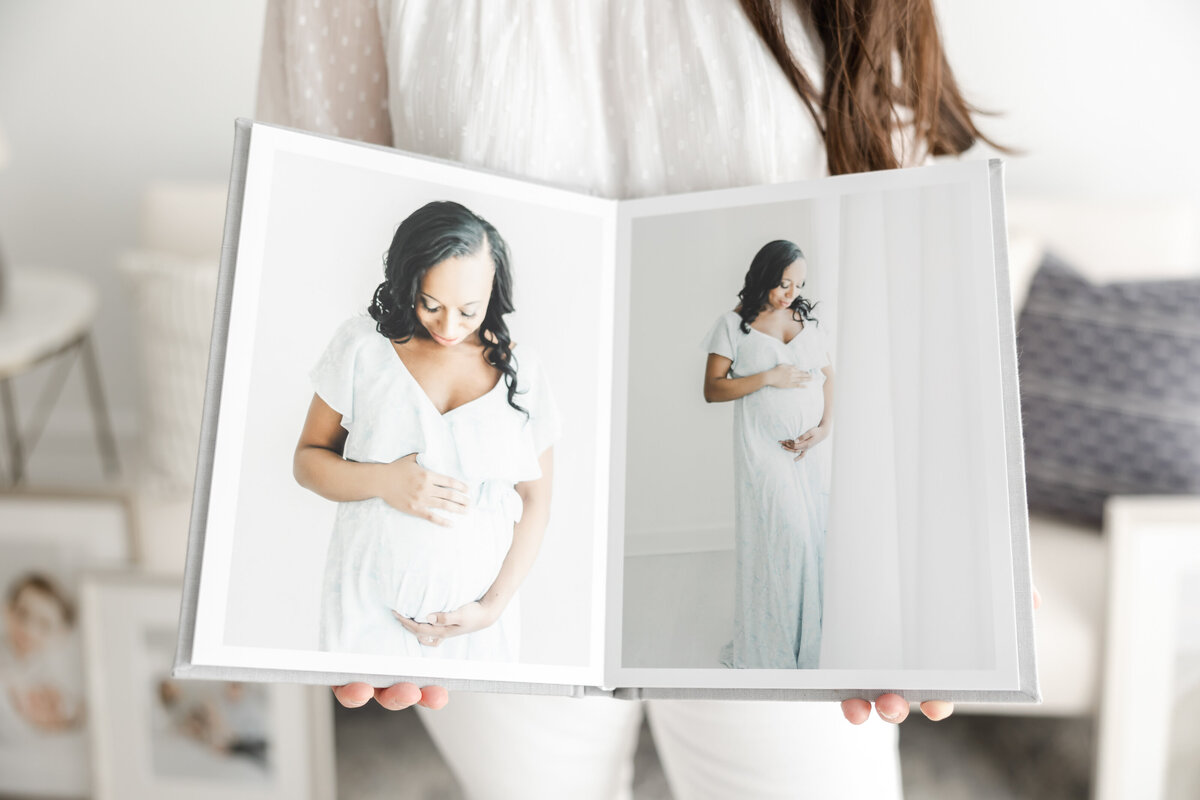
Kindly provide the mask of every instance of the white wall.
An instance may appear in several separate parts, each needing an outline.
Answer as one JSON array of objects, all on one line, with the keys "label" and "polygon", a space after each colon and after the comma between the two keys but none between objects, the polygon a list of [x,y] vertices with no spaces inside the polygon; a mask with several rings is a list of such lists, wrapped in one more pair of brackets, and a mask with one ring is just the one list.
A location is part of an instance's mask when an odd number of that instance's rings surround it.
[{"label": "white wall", "polygon": [[1200,128],[1200,107],[1193,101],[1200,78],[1200,50],[1194,46],[1200,31],[1200,4],[1192,0],[1149,0],[1135,4],[1106,0],[1007,0],[1003,2],[936,0],[943,36],[962,89],[976,105],[1002,114],[982,122],[985,131],[1004,144],[1025,150],[1024,156],[1011,157],[1007,177],[1010,194],[1042,193],[1092,199],[1157,198],[1189,199],[1200,204],[1200,161],[1194,157],[1194,132]]},{"label": "white wall", "polygon": [[[201,3],[178,0],[92,0],[13,0],[0,4],[0,122],[10,146],[10,164],[0,174],[0,243],[10,263],[64,267],[89,275],[99,284],[102,306],[96,335],[108,396],[118,427],[128,434],[136,423],[135,364],[127,294],[114,272],[117,254],[137,243],[140,193],[152,179],[227,181],[235,116],[252,116],[265,0],[211,0]],[[76,375],[50,425],[51,433],[88,427],[85,394]],[[21,393],[28,413],[30,392]]]}]

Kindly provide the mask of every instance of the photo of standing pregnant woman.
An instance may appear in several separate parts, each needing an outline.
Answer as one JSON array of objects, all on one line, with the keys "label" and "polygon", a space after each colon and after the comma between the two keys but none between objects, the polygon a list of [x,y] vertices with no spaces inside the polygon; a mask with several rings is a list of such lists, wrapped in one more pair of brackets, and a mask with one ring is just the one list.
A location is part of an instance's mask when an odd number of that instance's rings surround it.
[{"label": "photo of standing pregnant woman", "polygon": [[512,342],[504,316],[513,311],[508,247],[493,226],[460,204],[442,201],[424,205],[399,224],[386,256],[385,273],[365,315],[354,316],[339,327],[311,374],[315,392],[295,451],[294,474],[300,485],[339,505],[326,559],[321,604],[320,647],[335,652],[512,662],[518,660],[520,639],[517,594],[540,550],[550,510],[554,444],[559,428],[555,402],[535,354]]},{"label": "photo of standing pregnant woman", "polygon": [[704,343],[708,353],[703,388],[706,402],[734,402],[734,528],[736,563],[733,637],[720,654],[725,667],[777,669],[818,668],[821,648],[823,559],[829,496],[829,460],[814,448],[827,448],[832,425],[834,375],[828,342],[812,302],[803,296],[809,266],[800,248],[788,240],[774,240],[763,246],[752,260],[739,295],[740,303],[717,320]]}]

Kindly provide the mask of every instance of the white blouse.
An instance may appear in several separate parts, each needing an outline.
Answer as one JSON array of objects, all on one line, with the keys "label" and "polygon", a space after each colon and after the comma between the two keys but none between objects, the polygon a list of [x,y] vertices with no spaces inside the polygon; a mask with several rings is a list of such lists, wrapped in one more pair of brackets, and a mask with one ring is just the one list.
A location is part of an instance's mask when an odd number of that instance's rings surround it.
[{"label": "white blouse", "polygon": [[[393,0],[270,0],[258,100],[260,120],[373,142],[611,197],[633,197],[813,178],[826,174],[824,145],[813,119],[735,0],[649,0],[615,3],[536,2],[532,0]],[[785,12],[785,31],[806,73],[817,82],[822,74],[820,51],[794,12]]]}]

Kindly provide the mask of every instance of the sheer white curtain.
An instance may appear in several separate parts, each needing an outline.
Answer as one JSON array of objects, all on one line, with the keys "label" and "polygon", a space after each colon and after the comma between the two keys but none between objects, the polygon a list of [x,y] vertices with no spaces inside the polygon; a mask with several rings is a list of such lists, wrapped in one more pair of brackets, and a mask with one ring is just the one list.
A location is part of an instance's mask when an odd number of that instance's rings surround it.
[{"label": "sheer white curtain", "polygon": [[986,324],[967,318],[966,299],[988,289],[989,274],[971,272],[967,233],[975,212],[963,187],[932,187],[899,191],[845,196],[841,203],[838,380],[835,403],[836,434],[827,547],[822,668],[990,668],[994,661],[992,629],[978,621],[992,619],[988,529],[991,508],[983,460],[989,452],[980,421],[988,402],[976,375],[995,343]]}]

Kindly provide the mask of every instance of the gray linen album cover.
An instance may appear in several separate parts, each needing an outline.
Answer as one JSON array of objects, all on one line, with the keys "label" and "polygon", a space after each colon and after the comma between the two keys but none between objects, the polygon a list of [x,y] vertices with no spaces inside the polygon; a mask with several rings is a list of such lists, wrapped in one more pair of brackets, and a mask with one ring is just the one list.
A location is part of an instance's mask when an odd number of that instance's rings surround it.
[{"label": "gray linen album cover", "polygon": [[384,148],[238,121],[175,671],[179,677],[323,683],[412,681],[458,688],[580,696],[839,699],[896,691],[909,699],[1038,702],[1014,335],[1008,284],[1002,163],[962,162],[621,202]]}]

